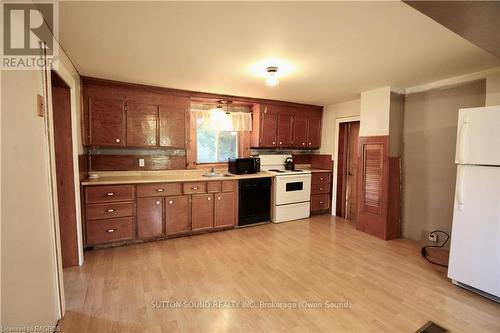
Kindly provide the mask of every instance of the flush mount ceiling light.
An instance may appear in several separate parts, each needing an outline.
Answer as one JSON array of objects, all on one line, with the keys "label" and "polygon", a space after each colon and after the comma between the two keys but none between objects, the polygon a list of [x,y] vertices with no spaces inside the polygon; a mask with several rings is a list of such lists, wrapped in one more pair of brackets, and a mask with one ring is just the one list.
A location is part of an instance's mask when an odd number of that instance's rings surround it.
[{"label": "flush mount ceiling light", "polygon": [[266,68],[266,75],[265,84],[272,87],[277,86],[279,83],[278,74],[277,76],[278,68],[277,66],[270,66]]}]

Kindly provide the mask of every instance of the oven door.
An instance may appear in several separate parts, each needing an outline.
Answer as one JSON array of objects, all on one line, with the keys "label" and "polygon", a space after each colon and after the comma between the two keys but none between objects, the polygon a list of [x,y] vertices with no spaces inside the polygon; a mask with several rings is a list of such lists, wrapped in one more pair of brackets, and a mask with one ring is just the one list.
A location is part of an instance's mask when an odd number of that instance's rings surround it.
[{"label": "oven door", "polygon": [[275,188],[274,193],[275,195],[274,200],[276,205],[280,205],[294,203],[305,202],[310,201],[311,183],[311,174],[303,174],[299,175],[280,175],[275,177]]}]

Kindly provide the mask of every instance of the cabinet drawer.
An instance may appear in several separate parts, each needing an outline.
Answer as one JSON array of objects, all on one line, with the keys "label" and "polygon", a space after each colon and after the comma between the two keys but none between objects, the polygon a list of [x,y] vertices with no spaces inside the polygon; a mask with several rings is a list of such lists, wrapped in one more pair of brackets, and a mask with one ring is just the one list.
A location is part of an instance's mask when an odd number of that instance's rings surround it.
[{"label": "cabinet drawer", "polygon": [[312,177],[311,182],[313,184],[325,184],[330,183],[331,173],[326,173],[320,172],[322,173],[312,173]]},{"label": "cabinet drawer", "polygon": [[134,216],[134,202],[128,202],[126,203],[115,203],[95,204],[86,206],[86,219],[90,220],[101,219],[113,218],[120,217]]},{"label": "cabinet drawer", "polygon": [[86,240],[88,245],[95,245],[105,243],[127,240],[134,239],[135,235],[134,219],[132,216],[127,218],[120,218],[104,220],[94,220],[86,222]]},{"label": "cabinet drawer", "polygon": [[329,183],[327,184],[315,184],[311,185],[311,194],[317,194],[330,193],[330,189],[331,185]]},{"label": "cabinet drawer", "polygon": [[330,198],[329,194],[317,194],[311,196],[311,211],[316,211],[329,209],[330,207]]},{"label": "cabinet drawer", "polygon": [[210,193],[217,193],[221,191],[221,182],[217,181],[209,181],[211,182],[207,182],[207,192]]},{"label": "cabinet drawer", "polygon": [[147,184],[137,185],[137,196],[140,197],[165,196],[178,195],[182,194],[181,183],[160,183],[158,184]]},{"label": "cabinet drawer", "polygon": [[183,193],[186,194],[190,194],[205,193],[206,191],[206,182],[191,182],[189,183],[184,183],[183,186]]},{"label": "cabinet drawer", "polygon": [[236,182],[234,181],[222,181],[222,192],[234,192],[236,188]]},{"label": "cabinet drawer", "polygon": [[117,201],[129,201],[134,200],[134,185],[111,185],[109,186],[87,186],[85,191],[86,195],[86,203],[110,202]]}]

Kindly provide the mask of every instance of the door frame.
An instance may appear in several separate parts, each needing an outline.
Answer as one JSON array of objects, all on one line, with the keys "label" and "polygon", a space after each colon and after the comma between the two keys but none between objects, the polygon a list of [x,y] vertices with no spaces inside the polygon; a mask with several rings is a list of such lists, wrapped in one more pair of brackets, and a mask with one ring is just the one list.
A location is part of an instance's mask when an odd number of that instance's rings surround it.
[{"label": "door frame", "polygon": [[333,156],[334,164],[332,190],[331,215],[337,216],[336,208],[337,194],[337,183],[338,161],[339,139],[340,123],[346,123],[359,121],[361,123],[361,116],[350,116],[352,117],[337,118],[335,121],[335,126],[334,149]]}]

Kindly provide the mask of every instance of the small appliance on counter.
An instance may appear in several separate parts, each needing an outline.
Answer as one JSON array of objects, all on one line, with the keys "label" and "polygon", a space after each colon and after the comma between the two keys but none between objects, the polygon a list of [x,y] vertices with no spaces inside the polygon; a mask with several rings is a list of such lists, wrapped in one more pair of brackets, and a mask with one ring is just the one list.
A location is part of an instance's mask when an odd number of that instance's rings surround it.
[{"label": "small appliance on counter", "polygon": [[284,162],[285,170],[295,170],[295,164],[293,158],[294,157],[287,157]]},{"label": "small appliance on counter", "polygon": [[249,158],[230,158],[228,161],[228,172],[232,174],[254,174],[260,172],[260,158],[256,157],[251,157]]}]

